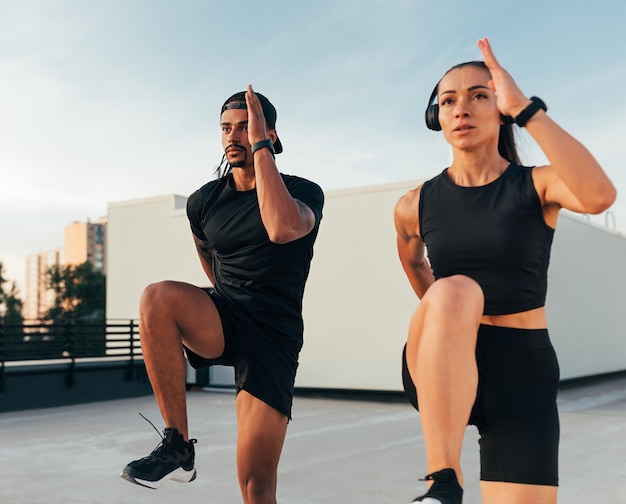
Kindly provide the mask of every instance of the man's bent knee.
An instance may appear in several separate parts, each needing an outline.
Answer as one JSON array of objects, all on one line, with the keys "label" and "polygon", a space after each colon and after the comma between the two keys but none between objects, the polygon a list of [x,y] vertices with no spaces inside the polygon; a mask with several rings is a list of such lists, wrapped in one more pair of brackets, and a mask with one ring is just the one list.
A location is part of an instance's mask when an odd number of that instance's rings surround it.
[{"label": "man's bent knee", "polygon": [[164,329],[172,323],[175,324],[176,300],[177,283],[170,281],[163,281],[148,285],[144,290],[141,297],[139,306],[140,318],[140,323],[142,327],[141,334],[142,340],[150,336],[156,328]]},{"label": "man's bent knee", "polygon": [[156,303],[164,303],[176,287],[176,282],[170,281],[159,281],[161,282],[152,283],[146,286],[142,294],[140,304],[143,305],[152,305]]},{"label": "man's bent knee", "polygon": [[170,281],[163,281],[150,284],[144,289],[140,301],[140,312],[141,316],[148,315],[152,310],[162,314],[172,308],[178,297],[176,293],[178,290],[178,282]]}]

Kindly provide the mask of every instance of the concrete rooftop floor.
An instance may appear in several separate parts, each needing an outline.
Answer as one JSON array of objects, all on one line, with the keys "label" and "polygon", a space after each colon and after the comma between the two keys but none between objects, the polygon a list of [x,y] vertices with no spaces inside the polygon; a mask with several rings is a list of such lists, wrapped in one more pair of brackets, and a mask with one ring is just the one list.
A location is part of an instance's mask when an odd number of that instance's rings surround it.
[{"label": "concrete rooftop floor", "polygon": [[[233,393],[221,391],[193,391],[188,394],[191,436],[197,438],[196,451],[197,480],[188,484],[168,483],[159,490],[149,490],[122,480],[118,475],[127,462],[148,454],[160,441],[156,433],[137,413],[142,412],[162,430],[162,423],[153,397],[145,397],[65,407],[4,413],[0,414],[0,503],[195,503],[241,503],[236,477],[235,460],[236,431]],[[278,503],[283,504],[387,504],[407,504],[426,487],[417,479],[425,474],[424,452],[417,413],[406,403],[398,401],[375,401],[297,396],[279,470]],[[590,502],[626,503],[626,376],[614,376],[603,380],[563,387],[559,400],[561,423],[561,459],[559,502],[566,504],[586,504]],[[466,481],[464,504],[480,504],[477,433],[471,426],[467,431],[462,462]]]}]

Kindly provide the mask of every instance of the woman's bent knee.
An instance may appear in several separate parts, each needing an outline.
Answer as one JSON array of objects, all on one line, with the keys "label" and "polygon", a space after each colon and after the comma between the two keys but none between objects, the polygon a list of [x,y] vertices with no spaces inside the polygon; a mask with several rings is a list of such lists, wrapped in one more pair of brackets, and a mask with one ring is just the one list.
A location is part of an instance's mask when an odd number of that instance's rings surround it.
[{"label": "woman's bent knee", "polygon": [[475,281],[468,277],[459,275],[439,279],[432,284],[419,304],[413,316],[410,328],[410,334],[416,332],[420,334],[425,326],[431,327],[435,326],[441,329],[448,328],[455,334],[462,334],[466,332],[463,328],[477,330],[484,311],[484,295],[480,286]]},{"label": "woman's bent knee", "polygon": [[478,283],[469,277],[462,275],[456,275],[448,277],[442,278],[434,282],[427,291],[421,303],[426,303],[443,309],[447,308],[456,312],[464,307],[478,311],[482,314],[484,306],[484,295],[482,290]]}]

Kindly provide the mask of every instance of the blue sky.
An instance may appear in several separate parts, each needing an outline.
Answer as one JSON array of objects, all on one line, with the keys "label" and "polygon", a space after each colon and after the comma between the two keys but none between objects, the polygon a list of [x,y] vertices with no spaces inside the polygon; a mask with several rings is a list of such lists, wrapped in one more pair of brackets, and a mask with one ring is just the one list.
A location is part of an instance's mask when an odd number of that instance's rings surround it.
[{"label": "blue sky", "polygon": [[[223,100],[249,83],[272,100],[278,110],[277,128],[286,151],[277,158],[281,171],[313,179],[327,190],[425,178],[440,172],[449,162],[449,150],[440,135],[425,129],[422,115],[433,86],[444,71],[457,62],[481,58],[475,41],[489,35],[496,55],[528,95],[540,95],[548,105],[550,115],[588,147],[611,176],[620,193],[613,209],[619,230],[626,233],[626,171],[622,165],[625,156],[626,4],[612,0],[584,1],[525,1],[319,0],[315,2],[196,0],[0,0],[0,253],[9,277],[23,282],[25,255],[62,246],[64,227],[75,220],[95,220],[106,214],[107,203],[171,193],[187,195],[211,178],[221,155],[218,114]],[[525,163],[540,164],[546,160],[524,133],[519,142]]]}]

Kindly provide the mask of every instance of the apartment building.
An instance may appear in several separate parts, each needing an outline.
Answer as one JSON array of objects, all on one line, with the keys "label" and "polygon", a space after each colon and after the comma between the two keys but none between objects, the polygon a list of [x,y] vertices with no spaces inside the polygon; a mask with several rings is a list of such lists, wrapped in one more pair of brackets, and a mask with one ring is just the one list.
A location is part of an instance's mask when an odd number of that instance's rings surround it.
[{"label": "apartment building", "polygon": [[38,319],[44,317],[54,302],[54,292],[48,288],[48,271],[53,267],[83,264],[87,261],[91,262],[96,270],[106,274],[106,231],[107,219],[103,218],[97,222],[74,222],[64,228],[64,248],[41,252],[27,256],[26,281],[23,311],[24,319]]},{"label": "apartment building", "polygon": [[54,301],[54,292],[48,288],[47,278],[47,274],[50,268],[56,266],[60,266],[62,259],[62,253],[60,249],[56,249],[32,254],[26,257],[26,277],[25,296],[22,315],[26,319],[37,319],[42,318],[53,305]]},{"label": "apartment building", "polygon": [[64,238],[64,265],[78,265],[88,261],[92,263],[95,269],[106,275],[106,256],[105,252],[106,236],[106,227],[107,219],[103,218],[97,222],[75,222],[65,227]]}]

